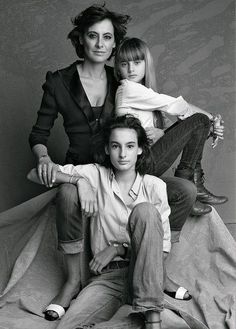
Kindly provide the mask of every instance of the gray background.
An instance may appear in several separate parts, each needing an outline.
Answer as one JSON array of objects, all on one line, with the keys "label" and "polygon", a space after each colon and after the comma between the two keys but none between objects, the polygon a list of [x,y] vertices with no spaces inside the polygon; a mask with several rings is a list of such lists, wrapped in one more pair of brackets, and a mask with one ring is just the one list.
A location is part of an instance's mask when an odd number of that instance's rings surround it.
[{"label": "gray background", "polygon": [[[235,9],[233,0],[127,0],[111,1],[106,1],[108,9],[130,14],[133,18],[129,26],[129,35],[143,38],[150,46],[155,62],[159,91],[174,96],[182,95],[188,101],[213,113],[222,113],[226,128],[224,141],[213,151],[209,141],[206,145],[203,164],[207,179],[206,186],[216,193],[229,196],[229,202],[216,208],[226,223],[236,223],[235,206],[236,175],[235,170],[236,157],[235,148],[235,104],[234,25]],[[46,72],[65,66],[77,59],[72,47],[66,37],[72,26],[69,19],[96,1],[54,0],[16,0],[6,1],[0,0],[0,157],[0,211],[3,211],[47,190],[26,180],[26,174],[35,164],[28,143],[28,135],[35,120],[42,96],[41,86],[44,81]],[[50,152],[56,162],[62,161],[67,145],[67,140],[64,134],[61,118],[55,124],[49,143]],[[173,171],[169,170],[171,176]]]}]

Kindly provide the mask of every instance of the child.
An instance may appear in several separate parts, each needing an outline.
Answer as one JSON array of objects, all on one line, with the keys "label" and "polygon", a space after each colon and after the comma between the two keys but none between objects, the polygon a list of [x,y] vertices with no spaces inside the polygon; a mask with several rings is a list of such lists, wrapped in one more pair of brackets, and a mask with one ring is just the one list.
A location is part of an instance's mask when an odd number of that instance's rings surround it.
[{"label": "child", "polygon": [[[197,202],[194,207],[201,207],[200,215],[211,211],[211,207],[203,204],[220,204],[225,203],[228,199],[224,196],[217,196],[213,194],[204,187],[203,171],[201,165],[203,150],[205,142],[209,135],[210,125],[211,120],[214,132],[214,138],[219,138],[223,139],[223,132],[224,128],[221,123],[217,125],[215,120],[215,116],[199,108],[189,104],[181,96],[176,98],[155,92],[156,88],[155,72],[152,57],[146,43],[139,39],[135,38],[126,38],[117,49],[115,60],[115,76],[120,82],[116,95],[116,114],[119,115],[130,113],[138,117],[146,131],[148,137],[153,140],[152,150],[155,160],[155,167],[154,171],[149,173],[159,176],[163,174],[172,164],[183,150],[182,156],[179,164],[175,172],[175,176],[187,179],[194,182],[197,188]],[[177,116],[180,120],[164,131],[165,113]],[[156,122],[156,114],[158,114],[158,122]]]},{"label": "child", "polygon": [[[166,184],[159,178],[146,174],[152,163],[148,138],[139,120],[129,115],[111,119],[103,131],[104,154],[98,156],[102,164],[72,165],[58,166],[55,184],[68,182],[79,186],[81,178],[85,178],[96,192],[98,209],[97,213],[92,217],[90,222],[91,246],[93,257],[89,265],[93,276],[90,282],[77,298],[71,308],[77,308],[76,317],[62,318],[59,328],[80,325],[85,320],[87,324],[97,321],[93,316],[99,306],[100,314],[109,302],[109,314],[103,314],[103,318],[110,319],[119,306],[123,303],[127,303],[127,291],[129,290],[134,312],[142,312],[145,318],[146,328],[161,329],[160,313],[164,308],[163,281],[163,254],[169,253],[171,247],[169,219],[170,209],[167,201]],[[34,168],[28,175],[28,178],[36,182],[41,183]]]}]

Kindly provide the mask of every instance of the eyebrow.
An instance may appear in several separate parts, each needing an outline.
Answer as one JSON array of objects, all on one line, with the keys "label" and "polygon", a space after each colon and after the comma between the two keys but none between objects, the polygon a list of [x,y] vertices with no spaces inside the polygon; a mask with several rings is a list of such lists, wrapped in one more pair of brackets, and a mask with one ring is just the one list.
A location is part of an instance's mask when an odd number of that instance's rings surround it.
[{"label": "eyebrow", "polygon": [[[134,141],[130,141],[125,144],[126,145],[131,144],[135,144],[138,142]],[[110,143],[112,143],[121,144],[119,142],[115,141],[110,141]]]},{"label": "eyebrow", "polygon": [[[98,32],[97,31],[89,30],[91,31],[87,31],[87,33],[93,33],[98,34]],[[103,35],[107,34],[112,35],[114,34],[110,32],[104,32]]]}]

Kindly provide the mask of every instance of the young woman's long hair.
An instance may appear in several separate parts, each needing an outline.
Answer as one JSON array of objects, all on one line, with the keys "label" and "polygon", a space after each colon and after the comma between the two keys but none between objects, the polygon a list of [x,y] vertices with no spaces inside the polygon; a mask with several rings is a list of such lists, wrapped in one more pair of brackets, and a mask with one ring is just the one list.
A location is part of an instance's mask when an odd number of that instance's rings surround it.
[{"label": "young woman's long hair", "polygon": [[149,88],[151,88],[155,91],[157,91],[156,77],[155,73],[154,64],[153,58],[147,45],[145,42],[138,38],[130,38],[126,37],[116,49],[114,67],[115,76],[118,81],[121,79],[119,71],[119,63],[124,62],[141,60],[145,60],[145,70],[144,85]]},{"label": "young woman's long hair", "polygon": [[142,153],[138,156],[136,164],[136,170],[142,175],[152,172],[154,168],[154,163],[150,147],[151,142],[148,138],[146,134],[145,130],[142,126],[140,120],[133,116],[128,114],[123,116],[115,117],[110,118],[105,124],[100,134],[95,136],[92,149],[94,161],[108,168],[113,168],[110,160],[110,156],[105,153],[105,146],[108,146],[112,130],[116,128],[126,128],[135,130],[137,134],[138,146],[142,149]]}]

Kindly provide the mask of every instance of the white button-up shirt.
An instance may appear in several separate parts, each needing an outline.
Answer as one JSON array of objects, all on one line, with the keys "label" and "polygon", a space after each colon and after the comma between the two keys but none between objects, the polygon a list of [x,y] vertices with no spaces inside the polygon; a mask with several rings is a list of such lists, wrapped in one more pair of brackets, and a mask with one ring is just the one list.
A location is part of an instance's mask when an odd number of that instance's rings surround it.
[{"label": "white button-up shirt", "polygon": [[86,178],[97,192],[98,212],[97,216],[91,219],[90,225],[91,237],[91,248],[94,255],[103,250],[112,242],[125,243],[130,243],[130,237],[127,228],[129,216],[134,206],[142,202],[149,202],[153,204],[160,213],[164,231],[163,246],[163,251],[169,252],[171,248],[171,244],[170,239],[171,237],[169,221],[170,208],[167,201],[166,184],[160,179],[154,176],[148,175],[140,176],[138,172],[133,185],[129,192],[129,194],[133,201],[130,205],[126,205],[123,199],[113,171],[97,164],[80,165],[74,166],[69,164],[64,166],[58,166],[61,172],[76,176],[80,176]]},{"label": "white button-up shirt", "polygon": [[177,98],[163,94],[160,94],[154,91],[150,88],[148,88],[141,84],[125,79],[120,81],[120,85],[117,90],[116,95],[115,103],[116,115],[120,116],[127,114],[132,114],[139,118],[143,127],[154,127],[154,116],[153,111],[159,110],[163,112],[168,114],[177,116],[181,119],[185,119],[195,113],[195,112],[181,96],[177,97]]}]

